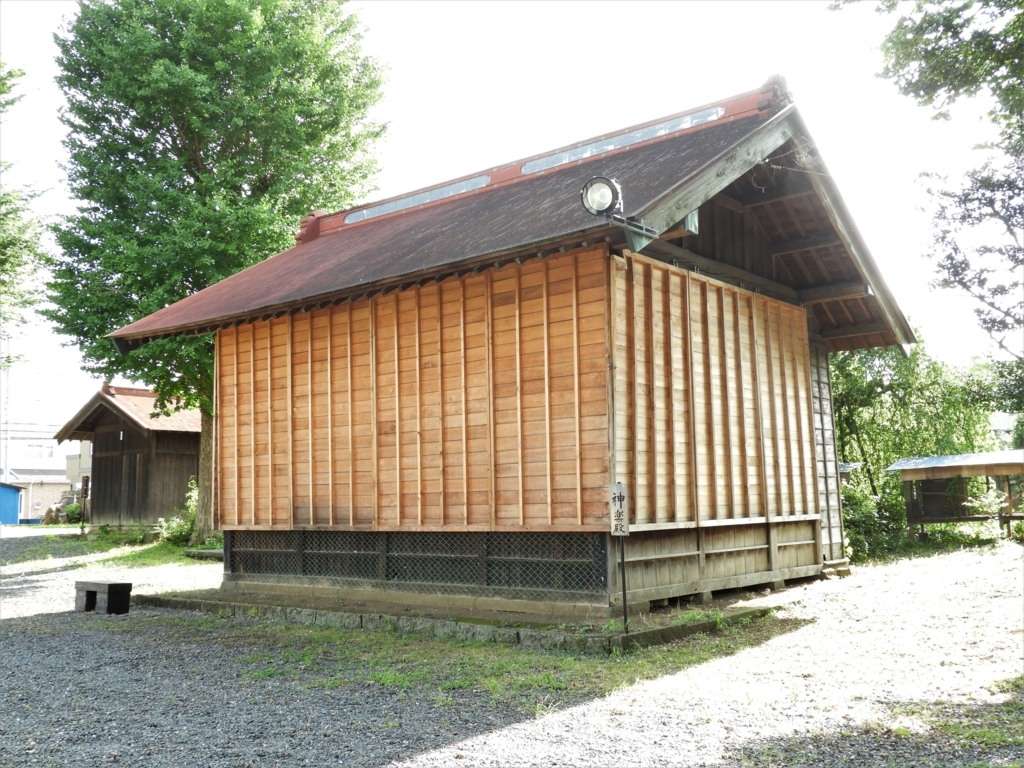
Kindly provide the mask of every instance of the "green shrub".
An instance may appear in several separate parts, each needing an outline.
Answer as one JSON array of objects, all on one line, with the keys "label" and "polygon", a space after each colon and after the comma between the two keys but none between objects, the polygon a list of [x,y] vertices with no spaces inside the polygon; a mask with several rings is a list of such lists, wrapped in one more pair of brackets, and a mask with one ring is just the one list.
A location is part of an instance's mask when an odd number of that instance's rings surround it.
[{"label": "green shrub", "polygon": [[[987,546],[996,542],[988,523],[928,524],[925,533],[920,534],[907,528],[905,502],[901,495],[883,492],[881,498],[867,494],[855,484],[844,484],[842,491],[844,528],[848,542],[848,554],[852,562],[859,563],[874,560],[885,560],[897,557],[925,555],[955,550],[965,547]],[[982,505],[993,503],[987,495]]]},{"label": "green shrub", "polygon": [[69,523],[80,523],[82,519],[81,504],[74,502],[65,506],[63,510],[66,514]]},{"label": "green shrub", "polygon": [[223,532],[219,530],[213,532],[213,534],[203,542],[195,546],[196,549],[223,549],[224,543],[224,539]]},{"label": "green shrub", "polygon": [[179,514],[167,519],[159,518],[157,524],[160,534],[160,539],[176,546],[183,546],[189,543],[195,530],[195,523],[198,500],[198,489],[196,478],[192,477],[189,481],[184,510],[174,510]]},{"label": "green shrub", "polygon": [[844,528],[848,542],[849,554],[852,562],[863,562],[871,559],[888,557],[903,549],[902,545],[907,536],[905,505],[902,497],[883,492],[882,496],[873,496],[866,492],[863,485],[844,483],[842,490]]},{"label": "green shrub", "polygon": [[1010,536],[1012,540],[1022,544],[1024,544],[1024,521],[1016,521],[1012,526]]}]

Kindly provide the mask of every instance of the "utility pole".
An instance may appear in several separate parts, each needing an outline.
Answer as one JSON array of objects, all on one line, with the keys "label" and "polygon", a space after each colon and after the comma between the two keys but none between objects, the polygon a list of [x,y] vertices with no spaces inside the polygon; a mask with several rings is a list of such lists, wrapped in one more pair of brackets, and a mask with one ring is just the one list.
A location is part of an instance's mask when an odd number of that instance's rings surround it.
[{"label": "utility pole", "polygon": [[[0,418],[0,424],[4,429],[3,481],[8,484],[10,477],[9,459],[10,437],[9,408],[9,363],[3,354],[3,346],[4,336],[2,323],[0,325],[0,363],[3,367],[0,372],[6,379],[5,385],[2,389],[3,396],[0,400],[0,407],[2,407],[2,418]],[[10,343],[8,339],[7,348],[7,358],[10,354]]]}]

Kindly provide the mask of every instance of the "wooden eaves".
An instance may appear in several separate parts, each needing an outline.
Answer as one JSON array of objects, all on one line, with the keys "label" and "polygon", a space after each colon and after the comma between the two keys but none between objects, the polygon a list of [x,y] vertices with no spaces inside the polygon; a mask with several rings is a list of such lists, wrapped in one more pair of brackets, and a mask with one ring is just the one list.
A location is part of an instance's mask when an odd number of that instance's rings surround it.
[{"label": "wooden eaves", "polygon": [[[796,193],[784,190],[759,203],[765,203],[799,195],[815,194],[823,203],[835,232],[827,235],[787,242],[772,249],[776,256],[842,243],[864,280],[819,286],[798,290],[784,284],[711,259],[704,258],[659,239],[630,236],[633,244],[641,253],[714,273],[721,279],[753,286],[766,294],[791,303],[807,304],[873,296],[883,316],[881,321],[823,330],[818,336],[824,340],[892,333],[898,343],[904,345],[916,343],[916,336],[898,307],[832,179],[819,159],[797,150],[798,159],[820,170],[808,174],[811,189]],[[796,140],[808,143],[809,133],[795,106],[791,104],[767,121],[744,142],[640,211],[635,217],[659,232],[669,232],[689,212],[714,198],[728,207],[743,206],[722,193],[742,175],[789,141]]]}]

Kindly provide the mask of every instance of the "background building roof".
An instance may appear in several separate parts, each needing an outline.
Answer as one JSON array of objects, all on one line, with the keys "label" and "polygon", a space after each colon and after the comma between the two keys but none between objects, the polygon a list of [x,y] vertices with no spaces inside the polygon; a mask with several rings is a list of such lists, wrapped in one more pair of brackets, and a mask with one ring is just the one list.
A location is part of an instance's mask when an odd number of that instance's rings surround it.
[{"label": "background building roof", "polygon": [[201,415],[198,409],[179,410],[168,415],[154,415],[157,394],[147,389],[116,387],[104,383],[101,388],[54,437],[60,442],[67,440],[91,440],[98,420],[105,412],[112,411],[133,423],[147,434],[150,430],[176,432],[201,432]]}]

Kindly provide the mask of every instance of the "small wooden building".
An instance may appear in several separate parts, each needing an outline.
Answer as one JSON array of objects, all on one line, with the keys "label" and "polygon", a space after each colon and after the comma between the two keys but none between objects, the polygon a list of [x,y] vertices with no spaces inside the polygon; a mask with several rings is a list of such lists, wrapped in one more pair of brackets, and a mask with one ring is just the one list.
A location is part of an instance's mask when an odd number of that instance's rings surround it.
[{"label": "small wooden building", "polygon": [[1021,495],[1024,488],[1024,450],[1017,449],[969,454],[907,458],[898,460],[885,471],[900,471],[906,505],[908,527],[930,523],[964,522],[991,519],[992,515],[974,513],[970,507],[971,495],[968,490],[967,478],[985,478],[986,489],[994,487],[1005,494],[1005,502],[997,517],[1009,530],[1011,521],[1024,519],[1021,513]]},{"label": "small wooden building", "polygon": [[[815,575],[827,564],[845,565],[827,352],[914,342],[912,332],[886,287],[780,80],[751,93],[376,204],[306,218],[295,247],[111,335],[124,350],[153,338],[181,333],[216,333],[216,506],[226,545],[226,586],[298,584],[453,601],[473,595],[477,606],[606,612],[620,600],[620,572],[610,532],[610,486],[625,483],[629,510],[626,562],[631,603]],[[612,217],[590,215],[581,204],[580,189],[595,176],[617,180],[625,203]]]},{"label": "small wooden building", "polygon": [[166,416],[154,414],[156,394],[146,389],[114,387],[105,382],[101,388],[55,436],[57,440],[87,440],[92,442],[92,474],[90,479],[89,520],[90,524],[150,524],[161,518],[167,518],[183,508],[190,478],[197,475],[201,426],[199,410],[183,410]]}]

